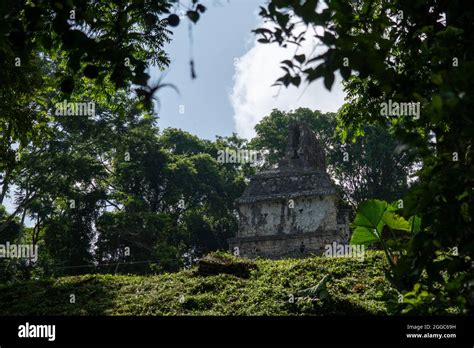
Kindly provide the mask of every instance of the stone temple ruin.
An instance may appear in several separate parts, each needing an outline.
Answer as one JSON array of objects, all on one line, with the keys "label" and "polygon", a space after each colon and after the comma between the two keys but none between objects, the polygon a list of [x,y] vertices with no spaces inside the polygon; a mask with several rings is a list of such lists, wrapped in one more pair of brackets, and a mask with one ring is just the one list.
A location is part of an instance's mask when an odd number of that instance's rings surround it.
[{"label": "stone temple ruin", "polygon": [[285,156],[274,169],[263,171],[252,177],[250,182],[243,194],[237,201],[239,216],[239,229],[236,237],[229,240],[229,245],[232,251],[238,250],[240,256],[253,258],[258,256],[271,258],[302,257],[312,254],[322,254],[326,244],[347,242],[349,234],[348,221],[348,212],[344,210],[338,211],[336,192],[326,171],[325,154],[315,135],[306,124],[299,122],[290,124],[287,151]]}]

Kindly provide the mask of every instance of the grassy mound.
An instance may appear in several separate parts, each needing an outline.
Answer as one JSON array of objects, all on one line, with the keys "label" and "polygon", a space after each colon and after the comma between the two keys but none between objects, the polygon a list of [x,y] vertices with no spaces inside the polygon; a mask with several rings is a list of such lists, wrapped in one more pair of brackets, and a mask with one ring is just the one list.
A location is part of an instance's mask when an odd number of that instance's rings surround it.
[{"label": "grassy mound", "polygon": [[245,278],[249,278],[252,270],[257,268],[257,265],[253,262],[249,260],[242,258],[236,258],[229,254],[225,253],[213,253],[204,257],[198,262],[197,269],[197,274],[205,276],[213,275],[217,275],[222,273],[235,275],[236,276]]},{"label": "grassy mound", "polygon": [[[323,315],[342,314],[361,315],[386,313],[385,300],[396,295],[384,277],[383,268],[385,264],[384,256],[379,252],[367,252],[363,261],[347,258],[332,258],[316,257],[275,261],[269,260],[256,260],[249,269],[248,278],[225,270],[240,270],[242,266],[232,267],[233,262],[238,263],[243,261],[227,255],[223,271],[201,272],[196,268],[175,273],[149,276],[84,275],[47,280],[23,282],[12,285],[0,285],[0,315]],[[302,290],[314,287],[327,275],[329,280],[324,282],[325,296],[299,297],[295,294]],[[75,303],[70,303],[71,295],[75,295]],[[207,260],[216,260],[215,256]]]}]

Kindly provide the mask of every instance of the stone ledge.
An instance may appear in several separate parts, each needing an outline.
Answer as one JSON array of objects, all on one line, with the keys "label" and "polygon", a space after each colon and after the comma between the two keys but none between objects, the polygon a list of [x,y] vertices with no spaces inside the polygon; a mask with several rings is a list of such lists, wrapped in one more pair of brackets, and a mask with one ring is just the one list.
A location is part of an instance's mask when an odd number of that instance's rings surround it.
[{"label": "stone ledge", "polygon": [[236,237],[228,239],[229,244],[244,242],[242,243],[251,242],[269,241],[284,240],[296,239],[307,238],[320,238],[340,236],[336,230],[325,230],[324,233],[321,231],[309,233],[291,234],[283,234],[263,236]]},{"label": "stone ledge", "polygon": [[285,177],[298,176],[315,176],[326,177],[329,175],[325,171],[309,170],[302,170],[279,168],[275,168],[277,169],[272,169],[266,170],[256,174],[250,176],[250,180],[263,180],[271,178],[281,177],[281,178]]},{"label": "stone ledge", "polygon": [[243,197],[236,199],[236,203],[251,203],[269,200],[282,199],[286,200],[294,198],[305,197],[329,196],[337,194],[334,188],[329,189],[322,190],[320,189],[308,191],[304,191],[289,193],[277,194],[273,194],[258,196],[253,196]]}]

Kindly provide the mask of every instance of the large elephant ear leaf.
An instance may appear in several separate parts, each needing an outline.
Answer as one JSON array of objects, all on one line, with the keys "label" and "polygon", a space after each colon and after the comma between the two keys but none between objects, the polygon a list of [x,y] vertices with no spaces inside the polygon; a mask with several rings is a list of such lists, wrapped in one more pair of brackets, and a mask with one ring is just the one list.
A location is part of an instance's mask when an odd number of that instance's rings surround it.
[{"label": "large elephant ear leaf", "polygon": [[382,219],[383,215],[387,208],[387,202],[378,200],[367,200],[360,204],[357,210],[357,214],[353,223],[353,227],[365,227],[377,229]]},{"label": "large elephant ear leaf", "polygon": [[393,230],[410,232],[411,230],[411,224],[406,220],[402,217],[392,212],[387,211],[383,214],[383,218],[382,218],[384,222],[389,228]]},{"label": "large elephant ear leaf", "polygon": [[379,237],[375,230],[375,229],[364,227],[359,227],[361,226],[354,228],[350,242],[351,245],[368,245],[373,243],[379,241]]},{"label": "large elephant ear leaf", "polygon": [[350,244],[370,244],[380,240],[381,232],[385,223],[382,218],[387,206],[386,202],[378,200],[369,200],[360,204],[357,210],[357,214],[351,227],[353,228],[353,233],[351,239]]}]

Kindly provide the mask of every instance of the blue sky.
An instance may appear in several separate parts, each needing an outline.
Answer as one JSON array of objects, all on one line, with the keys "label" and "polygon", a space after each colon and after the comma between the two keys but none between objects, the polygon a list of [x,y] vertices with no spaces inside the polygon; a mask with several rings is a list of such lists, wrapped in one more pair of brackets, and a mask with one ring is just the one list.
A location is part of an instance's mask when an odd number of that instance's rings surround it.
[{"label": "blue sky", "polygon": [[[158,94],[160,105],[158,112],[160,128],[173,127],[185,130],[202,138],[214,139],[215,135],[225,136],[235,132],[244,137],[252,138],[254,125],[274,108],[288,110],[303,106],[326,111],[335,111],[342,105],[343,95],[340,85],[340,79],[336,79],[332,93],[327,92],[319,81],[306,88],[282,90],[270,86],[282,73],[279,67],[279,62],[290,57],[295,51],[294,47],[285,50],[275,45],[258,44],[251,30],[263,24],[258,16],[259,8],[266,2],[262,0],[209,0],[201,2],[208,8],[196,25],[192,24],[193,44],[189,38],[189,19],[183,18],[178,28],[173,28],[172,42],[164,48],[172,59],[163,81],[174,84],[180,90],[180,96],[171,88],[161,90]],[[191,47],[197,78],[192,81],[189,63],[191,54]],[[151,77],[154,81],[162,74],[156,69],[152,69]],[[301,52],[310,51],[313,47],[310,39]]]},{"label": "blue sky", "polygon": [[[175,85],[181,91],[179,97],[173,89],[162,90],[158,95],[160,101],[159,118],[159,124],[161,128],[172,127],[181,128],[206,139],[213,139],[216,134],[223,135],[230,135],[235,129],[233,119],[233,109],[228,96],[232,91],[235,59],[245,54],[249,48],[253,38],[251,31],[256,27],[257,21],[258,6],[263,1],[251,0],[225,0],[215,1],[211,0],[202,2],[208,8],[196,25],[192,24],[192,33],[193,39],[192,50],[197,78],[192,81],[189,67],[191,44],[189,37],[189,22],[188,18],[183,18],[179,26],[173,29],[172,42],[164,48],[171,58],[171,63],[164,80]],[[161,73],[154,68],[152,78],[157,78]],[[184,105],[184,113],[180,114],[180,105]]]}]

